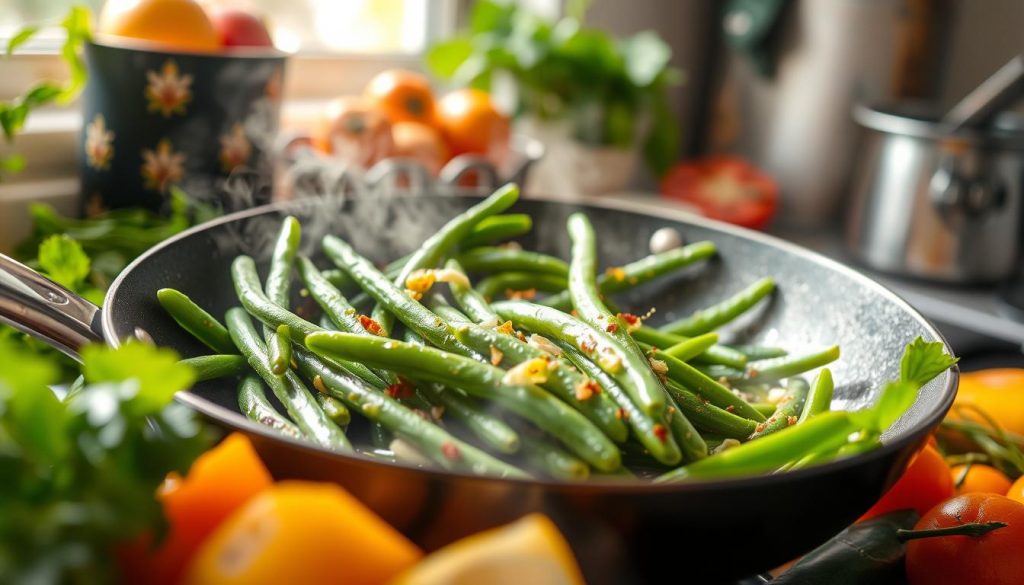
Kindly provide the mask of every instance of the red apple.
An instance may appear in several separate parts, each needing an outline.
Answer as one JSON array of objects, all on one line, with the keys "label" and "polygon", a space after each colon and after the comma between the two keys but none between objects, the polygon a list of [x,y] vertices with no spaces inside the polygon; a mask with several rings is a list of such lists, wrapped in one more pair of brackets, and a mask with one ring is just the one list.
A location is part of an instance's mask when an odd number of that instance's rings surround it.
[{"label": "red apple", "polygon": [[211,18],[214,26],[224,47],[273,47],[272,39],[262,19],[250,13],[239,10],[222,10],[214,13]]}]

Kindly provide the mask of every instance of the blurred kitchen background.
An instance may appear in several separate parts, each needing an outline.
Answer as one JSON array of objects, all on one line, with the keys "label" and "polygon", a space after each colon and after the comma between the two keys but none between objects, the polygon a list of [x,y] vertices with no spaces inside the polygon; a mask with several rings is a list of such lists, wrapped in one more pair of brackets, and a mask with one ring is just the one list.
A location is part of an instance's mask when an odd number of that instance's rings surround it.
[{"label": "blurred kitchen background", "polygon": [[[304,196],[317,189],[361,189],[393,171],[389,189],[455,187],[525,176],[528,192],[575,197],[652,198],[793,240],[858,267],[898,293],[941,327],[968,368],[1024,363],[1024,286],[1019,285],[1024,163],[1024,126],[1014,114],[1019,75],[1011,61],[1023,50],[1024,3],[1017,0],[790,0],[523,0],[515,4],[449,0],[243,0],[199,3],[208,9],[227,6],[263,15],[277,50],[289,54],[282,86],[270,94],[280,102],[281,125],[265,162],[277,174],[267,196]],[[332,102],[340,96],[358,96],[380,72],[395,69],[426,74],[437,95],[469,84],[489,90],[495,109],[515,116],[501,149],[476,151],[418,136],[401,154],[427,167],[427,174],[359,150],[348,158],[326,126],[362,112],[354,102]],[[68,217],[90,210],[88,171],[83,165],[83,126],[96,120],[91,104],[71,103],[35,109],[16,137],[0,145],[0,155],[25,161],[24,169],[7,168],[0,179],[0,251],[9,251],[32,233],[29,205],[44,202]],[[59,24],[71,0],[0,0],[0,39],[10,40],[28,25],[44,25],[36,35],[0,62],[0,100],[13,100],[41,79],[65,79],[68,71],[59,55],[64,36]],[[935,122],[1006,63],[1002,106],[965,129]],[[382,166],[352,172],[353,157]],[[469,155],[457,169],[447,159],[461,152]],[[98,15],[101,0],[80,1]],[[84,96],[98,95],[95,78]]]}]

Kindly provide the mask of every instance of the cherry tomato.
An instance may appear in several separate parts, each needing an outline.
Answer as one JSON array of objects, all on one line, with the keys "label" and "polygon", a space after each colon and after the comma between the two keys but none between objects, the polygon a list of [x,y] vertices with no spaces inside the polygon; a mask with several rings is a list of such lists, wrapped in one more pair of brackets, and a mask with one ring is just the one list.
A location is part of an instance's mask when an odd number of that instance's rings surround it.
[{"label": "cherry tomato", "polygon": [[980,536],[942,536],[912,540],[907,543],[906,560],[907,577],[911,585],[1019,585],[1024,579],[1024,504],[999,495],[992,494],[970,493],[946,501],[927,512],[915,526],[915,530],[928,530],[955,526],[975,522],[1002,522],[1008,525]]},{"label": "cherry tomato", "polygon": [[329,105],[316,138],[316,145],[322,151],[347,163],[356,165],[364,169],[393,154],[394,147],[391,124],[381,110],[367,99],[358,97],[343,97],[335,100]]},{"label": "cherry tomato", "polygon": [[923,514],[935,505],[953,496],[955,492],[953,479],[948,466],[939,452],[927,444],[915,457],[901,477],[877,503],[862,516],[862,520],[900,509],[915,509],[919,514]]},{"label": "cherry tomato", "polygon": [[435,117],[435,107],[434,98],[427,78],[419,73],[396,69],[382,72],[377,75],[367,84],[364,93],[384,114],[392,123],[412,121],[433,125]]},{"label": "cherry tomato", "polygon": [[1007,493],[1011,486],[1011,481],[1007,476],[997,469],[988,465],[976,464],[970,464],[970,466],[962,465],[956,465],[951,468],[951,475],[955,483],[959,481],[960,485],[956,487],[957,495],[968,493],[992,493],[1003,495]]},{"label": "cherry tomato", "polygon": [[754,229],[762,228],[772,219],[778,206],[778,187],[774,179],[740,158],[728,156],[716,156],[680,164],[671,169],[662,180],[661,191],[666,197],[681,200],[696,206],[707,217]]}]

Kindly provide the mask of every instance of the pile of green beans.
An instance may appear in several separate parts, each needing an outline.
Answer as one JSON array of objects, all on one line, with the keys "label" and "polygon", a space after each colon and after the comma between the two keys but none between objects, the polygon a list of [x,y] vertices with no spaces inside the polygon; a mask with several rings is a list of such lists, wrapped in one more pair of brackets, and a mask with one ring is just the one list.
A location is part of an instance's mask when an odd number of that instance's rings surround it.
[{"label": "pile of green beans", "polygon": [[[518,199],[518,188],[509,184],[452,219],[415,250],[384,265],[371,262],[339,235],[328,235],[319,243],[332,266],[318,266],[312,257],[300,255],[301,226],[294,217],[285,218],[270,255],[269,271],[262,281],[252,257],[238,256],[230,270],[239,303],[220,319],[175,289],[162,289],[156,297],[171,317],[213,353],[185,359],[201,380],[237,378],[239,411],[271,432],[304,439],[348,455],[463,472],[521,478],[542,477],[568,481],[624,481],[655,478],[664,481],[777,471],[822,463],[822,453],[844,453],[855,419],[830,412],[834,381],[826,365],[839,358],[839,347],[798,353],[729,338],[718,330],[770,298],[777,284],[764,277],[718,303],[657,328],[617,308],[613,295],[687,271],[678,295],[685,296],[686,281],[717,253],[713,242],[696,242],[619,266],[601,267],[594,230],[585,214],[573,214],[565,225],[572,253],[565,259],[503,242],[527,234],[534,225],[529,215],[506,212]],[[816,440],[816,450],[804,449],[801,434]],[[799,376],[821,369],[811,384]],[[309,298],[300,312],[292,301]]]}]

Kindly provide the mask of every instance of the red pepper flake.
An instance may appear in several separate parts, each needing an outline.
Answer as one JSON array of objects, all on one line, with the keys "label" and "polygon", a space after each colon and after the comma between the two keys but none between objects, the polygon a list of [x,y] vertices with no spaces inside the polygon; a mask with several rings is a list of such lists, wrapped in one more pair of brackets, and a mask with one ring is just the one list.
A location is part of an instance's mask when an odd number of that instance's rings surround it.
[{"label": "red pepper flake", "polygon": [[732,412],[735,410],[735,405],[731,405],[730,403],[725,409],[726,411],[731,413]]},{"label": "red pepper flake", "polygon": [[629,313],[618,313],[618,318],[623,320],[627,325],[631,326],[636,324],[640,322],[641,318],[635,314]]},{"label": "red pepper flake", "polygon": [[608,323],[605,328],[606,331],[610,333],[614,333],[618,330],[619,326],[617,323]]},{"label": "red pepper flake", "polygon": [[414,393],[414,387],[408,381],[400,377],[398,382],[390,385],[385,389],[385,393],[390,397],[394,399],[401,399],[411,397]]},{"label": "red pepper flake", "polygon": [[764,422],[762,422],[757,424],[755,428],[755,433],[760,433],[764,431],[767,423],[768,421]]},{"label": "red pepper flake", "polygon": [[789,416],[787,419],[787,425],[790,426],[795,425],[798,421],[798,417],[794,416]]},{"label": "red pepper flake", "polygon": [[653,434],[662,442],[666,442],[668,437],[668,432],[667,428],[663,425],[659,423],[654,425],[652,429]]},{"label": "red pepper flake", "polygon": [[366,331],[374,335],[386,337],[387,333],[379,323],[369,316],[363,314],[359,314],[358,319],[360,323]]},{"label": "red pepper flake", "polygon": [[587,379],[575,386],[575,396],[577,400],[586,401],[596,394],[599,394],[601,390],[600,386],[594,381],[589,379]]},{"label": "red pepper flake", "polygon": [[628,414],[625,409],[621,408],[616,409],[615,415],[616,419],[620,420],[624,420],[628,418]]},{"label": "red pepper flake", "polygon": [[453,461],[457,461],[461,459],[461,453],[458,447],[454,443],[450,442],[446,442],[441,445],[441,450],[443,455],[449,460]]},{"label": "red pepper flake", "polygon": [[579,347],[583,352],[588,354],[592,352],[596,347],[596,341],[589,337],[588,337],[579,341]]},{"label": "red pepper flake", "polygon": [[758,370],[757,370],[753,368],[749,368],[747,374],[748,372],[748,377],[753,378],[757,377],[759,374]]},{"label": "red pepper flake", "polygon": [[510,300],[534,300],[538,291],[534,288],[520,290],[506,289],[505,294],[506,298]]}]

